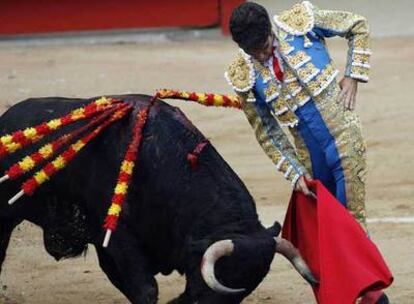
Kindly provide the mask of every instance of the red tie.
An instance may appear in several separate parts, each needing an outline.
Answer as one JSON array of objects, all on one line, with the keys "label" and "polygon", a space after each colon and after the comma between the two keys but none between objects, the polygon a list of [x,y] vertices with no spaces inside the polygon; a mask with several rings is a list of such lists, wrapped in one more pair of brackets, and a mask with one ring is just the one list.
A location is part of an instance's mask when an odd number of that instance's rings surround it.
[{"label": "red tie", "polygon": [[[278,58],[274,55],[273,54],[273,66],[274,72],[278,80],[281,81],[283,80],[283,76],[284,76],[279,64]],[[274,54],[274,52],[272,53]]]}]

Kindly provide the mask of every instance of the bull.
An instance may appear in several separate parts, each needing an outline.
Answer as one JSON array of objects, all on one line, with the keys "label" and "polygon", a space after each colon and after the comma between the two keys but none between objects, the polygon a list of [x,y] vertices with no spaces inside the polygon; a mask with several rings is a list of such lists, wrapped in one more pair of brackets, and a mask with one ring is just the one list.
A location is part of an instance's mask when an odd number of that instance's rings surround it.
[{"label": "bull", "polygon": [[[259,221],[254,201],[243,183],[211,144],[206,147],[199,156],[198,170],[193,170],[187,162],[186,155],[205,138],[191,123],[180,110],[158,100],[151,109],[144,132],[138,160],[126,203],[117,229],[114,233],[107,248],[102,247],[103,234],[102,225],[109,204],[117,174],[135,122],[135,114],[149,103],[150,97],[143,95],[124,95],[115,97],[133,105],[133,113],[110,126],[82,151],[71,164],[38,190],[33,196],[22,198],[11,207],[6,202],[18,191],[22,180],[12,181],[0,185],[0,273],[12,231],[24,219],[42,227],[46,251],[57,260],[79,256],[86,250],[88,244],[93,244],[96,249],[100,266],[114,285],[133,303],[146,304],[157,302],[158,288],[154,276],[159,273],[167,275],[176,270],[187,277],[184,293],[168,303],[239,303],[256,288],[266,275],[276,252],[286,256],[306,280],[312,284],[318,284],[294,247],[287,241],[279,237],[280,226],[277,222],[267,230]],[[63,115],[90,102],[90,99],[71,99],[55,97],[28,99],[13,106],[0,117],[0,130],[2,134],[34,125]],[[2,159],[0,169],[5,170],[25,154],[34,152],[35,146]],[[60,137],[62,130],[53,135]]]}]

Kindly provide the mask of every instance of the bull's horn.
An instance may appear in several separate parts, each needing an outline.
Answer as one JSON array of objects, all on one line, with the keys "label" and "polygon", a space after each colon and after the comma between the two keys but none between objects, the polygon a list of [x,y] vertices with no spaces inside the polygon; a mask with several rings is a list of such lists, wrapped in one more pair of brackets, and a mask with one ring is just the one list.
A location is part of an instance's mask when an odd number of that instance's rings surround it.
[{"label": "bull's horn", "polygon": [[275,238],[276,243],[276,252],[281,254],[286,257],[300,274],[310,285],[314,287],[318,285],[319,283],[315,278],[311,272],[308,266],[292,243],[285,239],[279,237]]},{"label": "bull's horn", "polygon": [[224,256],[229,256],[233,253],[234,249],[234,243],[230,240],[222,240],[212,244],[205,252],[202,259],[201,266],[201,273],[204,280],[209,287],[213,290],[219,293],[228,294],[232,294],[239,293],[245,291],[245,289],[235,289],[229,288],[223,285],[216,279],[214,271],[215,264],[217,260]]}]

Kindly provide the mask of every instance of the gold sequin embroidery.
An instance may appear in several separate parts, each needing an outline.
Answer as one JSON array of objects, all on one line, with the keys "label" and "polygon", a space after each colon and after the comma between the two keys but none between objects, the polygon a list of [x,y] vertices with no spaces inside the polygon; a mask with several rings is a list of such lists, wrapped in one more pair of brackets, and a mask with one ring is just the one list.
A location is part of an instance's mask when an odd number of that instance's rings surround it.
[{"label": "gold sequin embroidery", "polygon": [[351,74],[362,75],[366,75],[367,77],[368,73],[368,69],[363,67],[357,66],[352,66],[351,70]]},{"label": "gold sequin embroidery", "polygon": [[270,81],[266,89],[264,90],[266,101],[267,102],[269,102],[277,98],[279,94],[279,89],[277,85],[272,81]]},{"label": "gold sequin embroidery", "polygon": [[280,39],[279,42],[279,48],[280,52],[286,55],[290,54],[295,48],[288,43],[286,42],[282,39]]},{"label": "gold sequin embroidery", "polygon": [[314,25],[313,7],[311,3],[307,1],[303,2],[295,5],[289,10],[283,12],[278,16],[274,16],[274,20],[277,26],[285,31],[290,34],[298,36],[300,35],[304,35],[312,29]]},{"label": "gold sequin embroidery", "polygon": [[308,55],[303,51],[300,51],[295,54],[286,56],[286,58],[289,64],[292,68],[297,69],[311,60],[311,57]]},{"label": "gold sequin embroidery", "polygon": [[307,83],[317,75],[320,71],[313,63],[309,62],[303,67],[302,67],[297,71],[300,78],[304,83]]},{"label": "gold sequin embroidery", "polygon": [[228,81],[233,87],[234,90],[240,92],[246,92],[252,88],[254,84],[255,79],[254,74],[254,69],[246,60],[240,52],[236,56],[235,60],[231,63],[225,75],[225,76]]},{"label": "gold sequin embroidery", "polygon": [[290,95],[294,97],[295,96],[302,90],[302,87],[297,80],[286,84],[285,85]]},{"label": "gold sequin embroidery", "polygon": [[369,60],[370,56],[366,54],[358,54],[354,53],[353,56],[353,62],[355,62],[363,64],[368,64],[369,62]]},{"label": "gold sequin embroidery", "polygon": [[308,88],[312,96],[316,96],[320,94],[336,77],[338,73],[338,70],[336,70],[332,63],[329,63],[321,73],[313,80],[308,83]]}]

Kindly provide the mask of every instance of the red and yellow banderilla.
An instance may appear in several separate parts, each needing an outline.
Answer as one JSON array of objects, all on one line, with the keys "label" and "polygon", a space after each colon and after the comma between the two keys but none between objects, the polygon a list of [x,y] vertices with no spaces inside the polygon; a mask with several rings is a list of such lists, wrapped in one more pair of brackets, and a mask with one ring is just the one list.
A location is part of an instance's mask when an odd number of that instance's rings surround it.
[{"label": "red and yellow banderilla", "polygon": [[75,130],[68,134],[63,135],[57,139],[51,142],[44,145],[35,152],[28,156],[26,156],[18,162],[14,164],[6,171],[4,176],[0,178],[0,183],[1,183],[9,179],[14,180],[26,173],[50,158],[54,155],[65,145],[83,133],[101,123],[106,119],[114,112],[124,106],[126,105],[121,103],[114,106],[103,112],[98,116],[94,117],[90,122],[80,128]]},{"label": "red and yellow banderilla", "polygon": [[54,119],[36,126],[27,128],[23,130],[19,130],[12,133],[0,137],[0,159],[22,148],[38,141],[47,135],[59,129],[64,126],[80,120],[89,118],[111,107],[116,103],[121,102],[111,98],[102,97],[85,106],[74,110],[70,113],[60,118]]},{"label": "red and yellow banderilla", "polygon": [[11,205],[24,195],[32,195],[39,186],[48,181],[51,177],[70,163],[79,152],[93,139],[100,134],[103,130],[114,122],[122,118],[132,109],[132,105],[126,105],[113,113],[110,118],[101,124],[88,134],[74,143],[66,150],[58,156],[51,162],[50,162],[37,172],[30,178],[23,183],[22,188],[17,194],[7,202]]},{"label": "red and yellow banderilla", "polygon": [[132,134],[132,137],[127,149],[124,159],[121,165],[116,186],[115,186],[110,208],[105,219],[104,228],[106,232],[103,244],[103,247],[108,247],[112,232],[116,230],[121,211],[122,211],[122,206],[126,199],[134,167],[138,157],[138,153],[142,140],[142,135],[143,129],[147,121],[149,114],[151,108],[160,94],[156,93],[152,98],[149,105],[145,108],[139,111],[137,115],[136,120]]},{"label": "red and yellow banderilla", "polygon": [[158,90],[152,99],[149,106],[138,113],[133,132],[133,136],[129,145],[124,159],[121,165],[117,183],[115,187],[110,208],[109,209],[103,226],[106,231],[103,244],[103,247],[107,247],[109,243],[112,233],[116,229],[122,209],[122,206],[126,199],[131,178],[138,155],[139,148],[142,140],[142,131],[147,121],[148,115],[151,108],[157,98],[183,99],[184,100],[193,101],[206,106],[229,107],[240,109],[241,107],[241,103],[237,97],[217,94],[209,94],[190,92],[162,89],[164,90]]},{"label": "red and yellow banderilla", "polygon": [[241,104],[239,98],[236,96],[208,93],[201,93],[184,91],[180,91],[168,89],[161,89],[157,91],[157,93],[159,98],[180,99],[189,101],[193,101],[205,106],[226,107],[241,109]]}]

